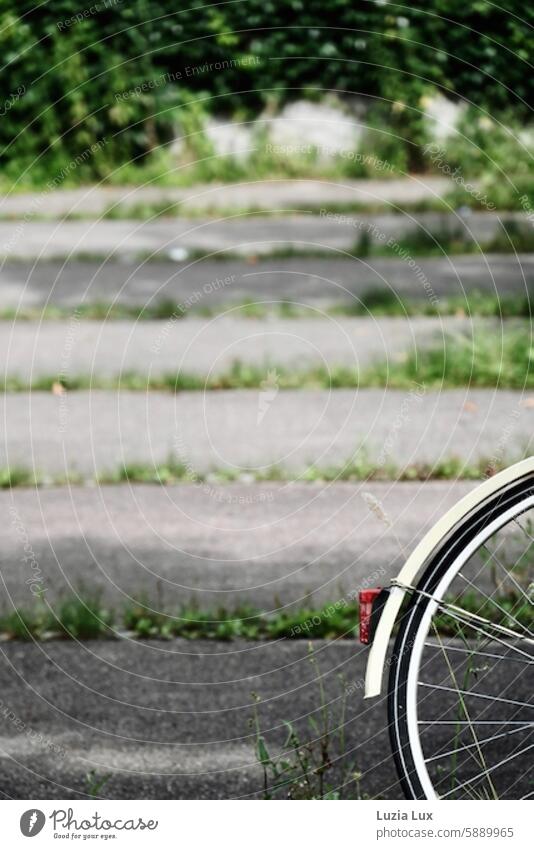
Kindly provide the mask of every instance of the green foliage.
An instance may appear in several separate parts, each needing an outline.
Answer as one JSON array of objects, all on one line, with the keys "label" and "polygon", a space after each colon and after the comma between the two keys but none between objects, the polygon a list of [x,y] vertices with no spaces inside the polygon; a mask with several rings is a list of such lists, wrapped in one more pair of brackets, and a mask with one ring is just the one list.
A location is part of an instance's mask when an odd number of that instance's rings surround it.
[{"label": "green foliage", "polygon": [[40,599],[31,610],[19,608],[13,610],[0,618],[0,631],[14,639],[28,640],[33,639],[39,639],[53,628],[53,619],[49,609]]},{"label": "green foliage", "polygon": [[126,628],[141,637],[152,637],[169,638],[178,636],[188,639],[207,639],[228,640],[237,638],[258,639],[268,635],[268,624],[266,618],[261,616],[260,612],[249,606],[242,605],[232,611],[221,608],[212,611],[200,610],[195,604],[182,608],[176,616],[168,615],[153,610],[146,601],[126,608],[123,620]]},{"label": "green foliage", "polygon": [[10,489],[19,486],[31,486],[36,484],[37,480],[35,474],[30,471],[30,470],[18,467],[0,468],[0,489]]},{"label": "green foliage", "polygon": [[98,302],[80,304],[75,309],[59,305],[47,304],[41,307],[19,308],[5,308],[0,310],[0,321],[13,320],[17,321],[68,320],[74,315],[80,320],[108,321],[129,319],[134,321],[149,320],[177,319],[185,316],[185,310],[177,303],[169,299],[163,299],[138,306],[117,301],[112,303]]},{"label": "green foliage", "polygon": [[504,466],[503,462],[496,463],[483,459],[473,463],[468,463],[454,456],[432,463],[412,463],[400,468],[392,461],[378,465],[361,448],[352,458],[343,465],[323,468],[311,466],[297,479],[312,482],[321,481],[330,482],[353,481],[421,481],[445,479],[450,480],[477,480],[501,470]]},{"label": "green foliage", "polygon": [[[474,289],[462,295],[443,296],[435,303],[426,298],[402,298],[394,289],[373,287],[363,291],[359,297],[338,304],[324,305],[320,313],[315,309],[290,302],[279,301],[275,303],[249,300],[235,303],[231,310],[231,316],[254,320],[275,317],[286,320],[307,319],[319,319],[323,313],[339,316],[375,316],[404,317],[425,315],[434,316],[513,317],[531,318],[533,295],[527,291],[523,294],[505,293],[501,295]],[[47,321],[68,320],[74,313],[85,320],[162,320],[186,316],[174,301],[165,299],[148,305],[134,305],[99,302],[81,305],[75,308],[50,305],[20,309],[7,308],[0,311],[0,321]],[[229,308],[215,305],[211,307],[191,308],[187,315],[213,318]],[[84,376],[65,381],[66,388],[73,389],[99,385],[97,379]],[[27,391],[29,387],[27,382],[19,378],[6,378],[4,386],[7,391]],[[125,373],[121,380],[121,386],[128,389],[142,384],[142,376]],[[32,382],[32,388],[50,390],[58,378],[51,375]],[[176,376],[160,380],[159,388],[176,388]],[[146,377],[142,389],[146,388]]]},{"label": "green foliage", "polygon": [[[99,475],[97,480],[80,476],[45,478],[23,469],[19,477],[13,478],[5,488],[56,486],[76,486],[95,482],[102,486],[121,483],[171,485],[208,483],[211,487],[235,482],[247,484],[251,483],[299,481],[310,482],[381,480],[477,479],[500,470],[504,465],[502,461],[495,465],[485,458],[475,463],[468,464],[454,457],[434,463],[415,463],[401,468],[392,462],[377,464],[362,448],[344,463],[330,467],[309,466],[299,472],[288,470],[276,465],[268,467],[261,471],[220,468],[213,469],[207,473],[188,468],[172,458],[161,464],[130,464]],[[0,470],[0,475],[5,479],[9,474],[9,470]],[[401,377],[400,386],[412,386]]]},{"label": "green foliage", "polygon": [[[486,192],[497,209],[501,210],[528,211],[534,208],[534,174],[516,173],[516,168],[512,172],[501,175],[501,180],[493,176],[485,178],[482,182],[482,192]],[[519,157],[518,162],[527,162],[527,158],[523,152]]]},{"label": "green foliage", "polygon": [[[420,97],[432,87],[442,87],[451,97],[462,96],[493,112],[513,108],[515,115],[526,115],[532,105],[532,77],[526,64],[534,48],[534,8],[514,0],[505,9],[488,2],[465,3],[458,0],[433,0],[421,8],[393,6],[357,0],[332,0],[327,9],[320,0],[247,0],[215,6],[192,0],[184,10],[168,0],[103,1],[94,13],[74,0],[59,0],[40,4],[0,0],[0,45],[4,64],[1,79],[5,102],[0,129],[0,163],[4,179],[18,180],[20,185],[44,185],[51,180],[64,185],[109,177],[114,168],[122,167],[115,179],[131,180],[141,165],[145,178],[158,179],[172,162],[158,150],[172,140],[179,125],[195,158],[203,158],[205,178],[219,179],[222,158],[211,158],[210,146],[199,129],[204,110],[245,116],[301,95],[312,97],[329,90],[374,98],[377,126],[390,128],[391,136],[371,132],[373,153],[394,161],[401,167],[419,167],[422,136]],[[399,148],[395,135],[406,140]],[[138,87],[133,96],[121,96]]]},{"label": "green foliage", "polygon": [[355,602],[349,601],[342,604],[338,603],[326,605],[320,609],[306,608],[291,612],[282,612],[268,624],[268,635],[272,638],[303,638],[312,639],[342,637],[357,639],[358,607]]},{"label": "green foliage", "polygon": [[84,640],[105,636],[113,624],[113,614],[103,605],[98,597],[84,599],[77,596],[62,602],[55,614],[59,628],[67,636]]},{"label": "green foliage", "polygon": [[[511,110],[499,116],[499,120],[494,120],[473,107],[469,107],[461,118],[454,134],[446,142],[446,160],[453,170],[458,168],[468,175],[482,175],[490,171],[494,173],[501,169],[507,175],[514,175],[513,180],[518,176],[527,175],[532,172],[532,155],[527,152],[528,146],[518,133],[516,126],[517,118]],[[489,200],[493,200],[494,181],[490,182],[488,189]]]},{"label": "green foliage", "polygon": [[95,769],[91,769],[85,776],[86,788],[86,794],[91,797],[96,798],[101,796],[101,792],[113,775],[110,773],[102,774],[98,773]]},{"label": "green foliage", "polygon": [[345,726],[346,707],[348,696],[347,681],[342,674],[337,676],[341,694],[334,700],[327,700],[325,682],[311,644],[309,648],[309,660],[318,692],[319,702],[317,709],[308,717],[307,727],[301,730],[289,722],[284,722],[286,737],[280,748],[269,745],[261,728],[260,713],[261,699],[256,693],[252,693],[254,709],[250,724],[254,734],[256,757],[263,773],[263,794],[265,799],[282,798],[304,800],[320,799],[324,800],[361,799],[360,784],[362,776],[355,766],[346,747]]},{"label": "green foliage", "polygon": [[415,382],[424,384],[428,388],[436,387],[443,388],[465,386],[485,388],[530,389],[534,388],[534,350],[530,329],[525,328],[497,336],[483,331],[476,332],[472,339],[459,336],[447,337],[441,346],[429,349],[422,349],[408,355],[404,361],[378,364],[367,372],[367,385],[386,386],[393,388],[410,388]]},{"label": "green foliage", "polygon": [[136,463],[131,463],[120,466],[114,472],[102,474],[99,478],[99,484],[115,484],[127,482],[132,483],[156,483],[164,485],[171,485],[178,482],[198,480],[183,463],[173,457],[169,457],[166,462],[155,466]]},{"label": "green foliage", "polygon": [[[480,113],[474,106],[466,110],[454,134],[447,141],[444,149],[434,156],[436,170],[453,176],[456,185],[444,200],[453,207],[467,206],[480,209],[529,210],[534,202],[534,163],[531,128],[526,130],[518,125],[517,117],[512,110],[505,111],[497,120]],[[479,177],[477,182],[468,182],[473,177]]]},{"label": "green foliage", "polygon": [[[455,615],[448,612],[447,607],[452,606],[473,614],[499,626],[509,628],[517,631],[517,626],[521,625],[528,631],[532,624],[532,603],[526,595],[518,593],[514,588],[506,594],[501,591],[498,595],[489,598],[474,591],[464,593],[458,598],[452,596],[446,598],[442,607],[434,620],[434,624],[440,635],[472,637],[472,630],[466,621],[459,623]],[[489,624],[486,629],[492,631]]]},{"label": "green foliage", "polygon": [[[15,639],[71,638],[84,640],[100,638],[113,638],[125,630],[131,637],[167,639],[179,637],[190,640],[202,639],[226,641],[236,639],[261,640],[298,639],[357,639],[358,617],[358,604],[352,597],[342,598],[319,607],[295,607],[271,613],[265,613],[247,604],[241,604],[231,609],[221,607],[211,609],[201,608],[195,603],[181,606],[176,612],[163,612],[157,608],[162,604],[151,604],[146,598],[130,604],[121,611],[108,608],[97,596],[84,596],[83,591],[76,595],[61,600],[51,606],[46,599],[46,592],[31,606],[16,608],[0,616],[0,634]],[[519,595],[514,587],[504,587],[501,583],[494,593],[494,600],[505,613],[521,611],[521,618],[530,616],[524,595]],[[491,608],[474,593],[468,592],[453,600],[466,610],[481,615],[491,615]],[[520,574],[517,566],[516,575]]]},{"label": "green foliage", "polygon": [[114,614],[103,605],[98,597],[94,596],[84,598],[78,595],[60,601],[56,609],[47,603],[45,591],[32,607],[15,609],[0,618],[0,632],[17,639],[43,639],[47,634],[85,640],[106,636],[111,636]]}]

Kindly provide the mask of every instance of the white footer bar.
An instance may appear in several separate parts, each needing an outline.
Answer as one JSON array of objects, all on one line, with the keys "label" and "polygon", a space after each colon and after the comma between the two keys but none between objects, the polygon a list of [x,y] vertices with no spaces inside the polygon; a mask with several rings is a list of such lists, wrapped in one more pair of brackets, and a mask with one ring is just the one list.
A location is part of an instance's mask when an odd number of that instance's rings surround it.
[{"label": "white footer bar", "polygon": [[208,849],[285,849],[289,846],[343,846],[364,849],[374,845],[378,847],[441,847],[461,843],[462,848],[529,849],[534,845],[533,828],[533,802],[480,801],[423,803],[367,801],[327,802],[239,801],[87,801],[17,801],[0,801],[2,831],[1,842],[6,849],[21,846],[45,847],[69,844],[126,847],[141,847]]}]

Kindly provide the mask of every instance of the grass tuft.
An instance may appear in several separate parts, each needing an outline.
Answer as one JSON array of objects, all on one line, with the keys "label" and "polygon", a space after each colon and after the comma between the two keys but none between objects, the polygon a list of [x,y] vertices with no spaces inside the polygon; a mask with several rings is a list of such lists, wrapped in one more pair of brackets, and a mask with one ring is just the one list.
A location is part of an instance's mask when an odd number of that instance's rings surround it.
[{"label": "grass tuft", "polygon": [[224,312],[230,317],[257,320],[272,317],[288,320],[320,318],[323,313],[330,315],[353,317],[372,315],[377,317],[456,316],[469,316],[511,318],[531,318],[534,294],[529,291],[499,295],[475,289],[463,295],[446,295],[433,302],[426,298],[403,297],[393,289],[371,287],[349,301],[321,305],[320,310],[286,301],[271,303],[246,299],[241,302],[210,306],[198,306],[185,311],[182,305],[167,299],[143,306],[100,302],[81,305],[75,308],[49,305],[38,307],[20,309],[8,308],[0,309],[0,321],[45,321],[68,320],[74,313],[80,320],[97,321],[129,320],[134,321],[179,319],[187,316],[213,318]]},{"label": "grass tuft", "polygon": [[[374,481],[476,480],[495,474],[513,461],[506,459],[497,461],[484,458],[468,463],[454,456],[431,463],[413,463],[401,467],[392,461],[376,463],[362,447],[343,464],[327,467],[309,466],[298,472],[274,465],[263,470],[214,469],[208,472],[198,472],[171,456],[162,464],[130,463],[100,474],[96,481],[97,485],[115,485],[124,483],[153,485],[206,484],[217,486],[232,483],[250,484],[255,483],[298,482],[315,483]],[[3,488],[38,486],[92,485],[95,481],[80,476],[49,478],[43,478],[32,472],[20,470],[14,476],[10,470],[0,470],[0,480],[8,481]]]},{"label": "grass tuft", "polygon": [[473,338],[458,336],[445,338],[442,346],[429,349],[422,349],[410,354],[401,362],[380,363],[367,370],[360,385],[403,389],[412,386],[414,382],[423,383],[428,388],[438,388],[442,389],[469,386],[475,388],[528,389],[534,388],[534,371],[533,366],[534,350],[530,328],[510,331],[499,337],[492,333],[476,332]]},{"label": "grass tuft", "polygon": [[66,637],[86,640],[110,636],[114,618],[114,614],[103,605],[98,596],[83,597],[76,595],[59,602],[56,609],[49,605],[42,596],[33,607],[16,609],[0,617],[0,632],[11,638],[27,640],[40,639],[50,634],[60,637]]},{"label": "grass tuft", "polygon": [[17,487],[21,487],[34,486],[38,484],[38,479],[33,471],[18,467],[10,467],[6,468],[0,469],[0,489],[11,489]]},{"label": "grass tuft", "polygon": [[95,639],[109,634],[114,622],[114,614],[108,608],[103,605],[98,597],[85,599],[77,597],[73,597],[62,602],[56,612],[57,624],[65,636],[83,640]]}]

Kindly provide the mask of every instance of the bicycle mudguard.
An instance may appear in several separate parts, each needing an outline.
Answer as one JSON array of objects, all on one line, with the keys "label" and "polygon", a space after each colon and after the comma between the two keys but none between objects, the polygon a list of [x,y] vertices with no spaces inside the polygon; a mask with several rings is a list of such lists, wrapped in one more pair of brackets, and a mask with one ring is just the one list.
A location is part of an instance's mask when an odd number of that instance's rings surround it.
[{"label": "bicycle mudguard", "polygon": [[443,515],[418,544],[406,562],[389,590],[389,596],[384,606],[374,634],[366,670],[364,698],[371,698],[381,695],[382,681],[388,648],[394,626],[405,596],[406,591],[402,586],[413,586],[427,561],[443,540],[463,518],[481,502],[509,484],[526,476],[534,474],[534,456],[513,465],[484,481]]}]

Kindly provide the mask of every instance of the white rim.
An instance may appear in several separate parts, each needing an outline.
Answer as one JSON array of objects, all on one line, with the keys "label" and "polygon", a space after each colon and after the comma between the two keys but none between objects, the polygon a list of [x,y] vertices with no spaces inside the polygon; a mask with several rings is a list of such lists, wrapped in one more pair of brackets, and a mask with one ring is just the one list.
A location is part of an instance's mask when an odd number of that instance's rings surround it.
[{"label": "white rim", "polygon": [[421,620],[413,643],[407,677],[407,701],[406,705],[408,737],[412,756],[419,780],[427,799],[435,799],[439,798],[435,791],[427,769],[420,741],[418,720],[417,699],[418,678],[424,646],[432,617],[456,574],[473,553],[479,549],[490,536],[511,520],[534,504],[534,496],[530,496],[499,516],[479,533],[462,551],[448,569],[433,593],[437,601],[430,601]]}]

